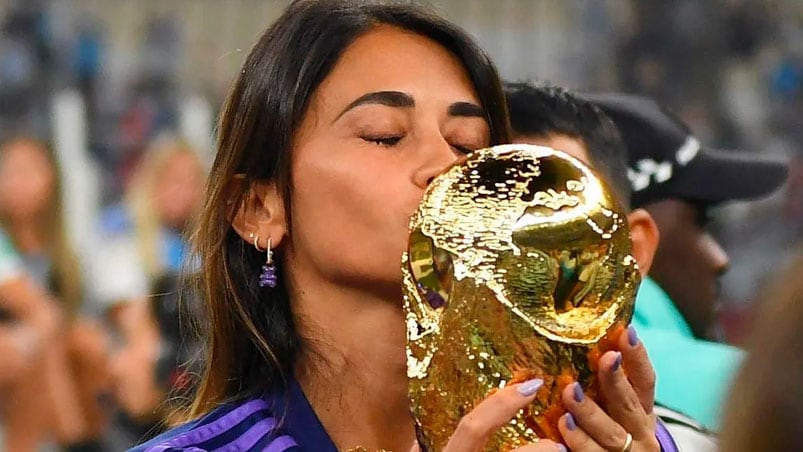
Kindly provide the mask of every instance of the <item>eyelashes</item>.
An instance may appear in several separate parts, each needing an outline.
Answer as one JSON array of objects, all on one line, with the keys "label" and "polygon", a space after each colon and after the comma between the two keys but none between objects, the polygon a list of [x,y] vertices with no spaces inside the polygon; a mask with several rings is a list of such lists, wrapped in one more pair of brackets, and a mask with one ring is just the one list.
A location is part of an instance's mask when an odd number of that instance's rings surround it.
[{"label": "eyelashes", "polygon": [[402,140],[403,136],[399,135],[391,135],[389,136],[364,136],[360,138],[367,142],[368,142],[384,147],[392,147],[398,144]]},{"label": "eyelashes", "polygon": [[479,149],[479,147],[454,145],[451,145],[452,148],[461,153],[466,155],[470,154],[476,150],[477,149]]},{"label": "eyelashes", "polygon": [[[387,136],[365,136],[359,137],[363,140],[381,147],[389,148],[398,145],[404,137],[403,135],[389,135]],[[464,154],[469,154],[480,147],[477,146],[454,144],[449,145],[457,152]]]}]

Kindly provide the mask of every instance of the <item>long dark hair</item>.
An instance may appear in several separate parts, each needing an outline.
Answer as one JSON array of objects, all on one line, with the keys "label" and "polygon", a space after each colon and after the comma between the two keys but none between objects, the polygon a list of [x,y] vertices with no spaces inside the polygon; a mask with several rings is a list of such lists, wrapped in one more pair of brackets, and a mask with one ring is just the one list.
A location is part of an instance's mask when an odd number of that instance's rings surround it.
[{"label": "long dark hair", "polygon": [[345,49],[357,38],[374,27],[383,24],[408,30],[435,40],[461,60],[488,115],[492,144],[509,142],[509,126],[504,98],[498,74],[490,59],[464,31],[428,10],[408,2],[376,2],[341,0],[301,0],[292,3],[284,13],[259,39],[248,56],[231,90],[219,120],[217,154],[210,176],[195,240],[196,249],[202,261],[201,280],[206,306],[202,331],[206,345],[206,367],[190,416],[204,413],[220,402],[257,394],[271,387],[283,385],[301,346],[290,308],[290,302],[282,277],[274,290],[259,289],[256,276],[265,257],[243,240],[231,227],[232,217],[253,182],[268,180],[277,184],[289,216],[292,191],[290,180],[291,142],[314,92],[332,69]]}]

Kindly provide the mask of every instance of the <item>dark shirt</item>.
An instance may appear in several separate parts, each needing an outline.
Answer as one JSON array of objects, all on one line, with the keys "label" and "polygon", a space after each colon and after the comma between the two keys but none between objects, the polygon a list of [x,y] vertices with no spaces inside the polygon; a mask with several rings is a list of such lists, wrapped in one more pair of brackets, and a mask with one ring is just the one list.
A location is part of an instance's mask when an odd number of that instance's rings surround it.
[{"label": "dark shirt", "polygon": [[[263,397],[223,405],[201,418],[168,431],[146,443],[134,448],[128,452],[195,452],[218,451],[234,452],[251,451],[280,452],[338,452],[297,382],[291,379],[287,390]],[[658,421],[657,435],[663,452],[676,452],[677,448],[665,427]]]},{"label": "dark shirt", "polygon": [[223,405],[197,420],[172,429],[144,444],[131,449],[130,452],[154,452],[251,451],[286,452],[304,451],[337,452],[336,448],[324,429],[297,382],[291,379],[287,391],[282,391],[260,398],[255,398]]}]

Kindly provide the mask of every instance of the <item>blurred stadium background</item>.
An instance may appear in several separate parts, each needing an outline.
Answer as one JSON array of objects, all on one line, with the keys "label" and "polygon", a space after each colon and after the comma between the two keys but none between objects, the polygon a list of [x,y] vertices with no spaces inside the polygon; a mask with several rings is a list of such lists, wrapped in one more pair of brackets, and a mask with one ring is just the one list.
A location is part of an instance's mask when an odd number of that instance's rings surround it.
[{"label": "blurred stadium background", "polygon": [[[803,2],[797,0],[685,0],[644,2],[631,0],[437,0],[433,5],[475,35],[495,60],[507,80],[545,80],[579,90],[623,91],[650,95],[675,110],[704,142],[717,147],[782,155],[791,160],[792,171],[787,186],[771,198],[755,203],[729,205],[717,210],[713,227],[732,257],[732,268],[723,281],[723,331],[730,341],[739,342],[742,322],[764,280],[789,256],[803,229]],[[256,37],[290,2],[270,0],[0,0],[0,141],[22,133],[52,142],[62,165],[69,233],[84,250],[94,246],[90,232],[99,208],[119,200],[131,170],[150,141],[167,131],[183,136],[211,160],[215,116],[230,83]]]}]

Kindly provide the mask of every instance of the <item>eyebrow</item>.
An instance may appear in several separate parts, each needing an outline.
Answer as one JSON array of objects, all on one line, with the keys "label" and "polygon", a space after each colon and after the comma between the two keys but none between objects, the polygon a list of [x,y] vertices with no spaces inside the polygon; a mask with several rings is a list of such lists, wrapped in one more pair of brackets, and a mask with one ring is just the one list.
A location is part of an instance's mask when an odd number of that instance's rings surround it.
[{"label": "eyebrow", "polygon": [[456,102],[449,106],[447,111],[448,115],[452,116],[461,117],[475,117],[486,118],[486,113],[484,109],[478,105],[468,102]]},{"label": "eyebrow", "polygon": [[[351,110],[359,106],[369,104],[376,104],[399,108],[410,108],[415,106],[415,102],[412,96],[406,93],[397,91],[380,91],[364,94],[349,104],[335,119],[335,121]],[[487,118],[487,113],[483,108],[473,103],[460,101],[453,103],[448,108],[447,115],[457,117],[472,117]]]},{"label": "eyebrow", "polygon": [[415,103],[413,98],[409,94],[396,91],[380,91],[364,94],[349,104],[335,119],[335,121],[349,111],[359,106],[369,104],[376,104],[399,108],[407,108],[414,107]]}]

